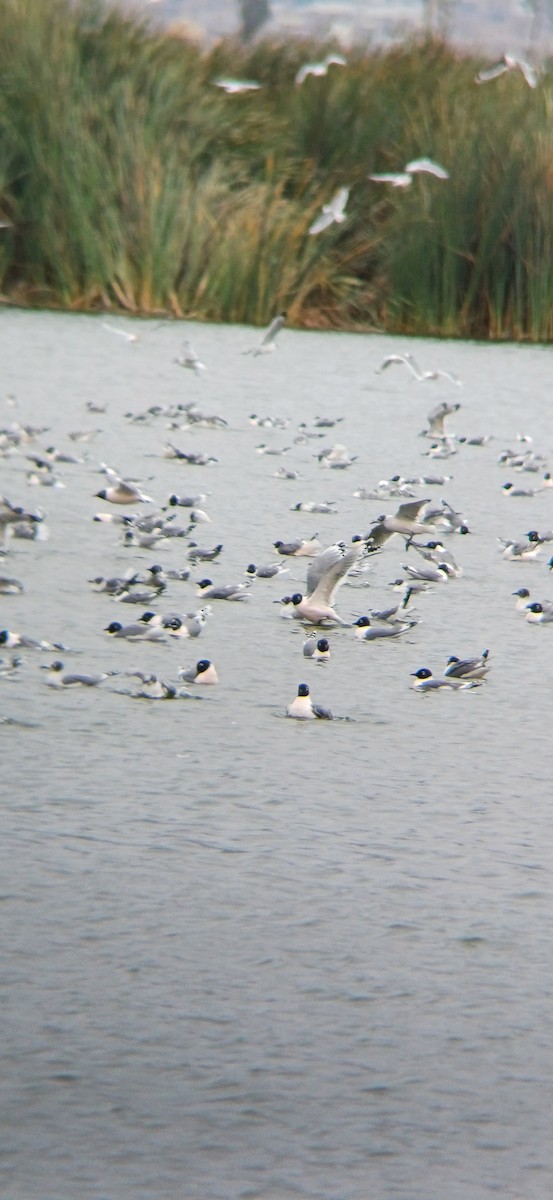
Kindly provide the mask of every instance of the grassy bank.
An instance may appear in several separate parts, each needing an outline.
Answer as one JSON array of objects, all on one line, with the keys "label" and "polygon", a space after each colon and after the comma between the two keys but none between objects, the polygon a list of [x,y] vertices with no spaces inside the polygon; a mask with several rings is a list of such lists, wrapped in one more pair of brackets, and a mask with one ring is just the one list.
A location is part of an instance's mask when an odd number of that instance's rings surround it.
[{"label": "grassy bank", "polygon": [[[206,319],[265,323],[278,309],[286,309],[293,324],[323,327],[376,327],[394,332],[540,340],[553,338],[553,81],[545,72],[534,91],[514,72],[479,87],[473,81],[480,63],[436,42],[410,43],[387,50],[349,54],[348,65],[293,86],[298,67],[330,49],[303,43],[260,43],[247,50],[225,42],[206,55],[175,32],[163,35],[91,0],[4,0],[0,63],[0,219],[11,224],[0,231],[0,292],[15,302],[88,309],[118,307],[138,313],[167,312]],[[369,181],[368,173],[401,169],[407,161],[424,154],[450,170],[449,182],[419,175],[405,191]],[[311,238],[306,231],[323,204],[344,184],[351,189],[346,221]],[[260,90],[229,96],[212,84],[221,75],[252,79],[263,85]]]}]

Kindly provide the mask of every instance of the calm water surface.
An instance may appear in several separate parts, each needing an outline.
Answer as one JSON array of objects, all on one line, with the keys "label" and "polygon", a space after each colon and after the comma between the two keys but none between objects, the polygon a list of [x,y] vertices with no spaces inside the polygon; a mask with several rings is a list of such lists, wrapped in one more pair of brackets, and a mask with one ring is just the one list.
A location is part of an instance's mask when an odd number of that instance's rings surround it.
[{"label": "calm water surface", "polygon": [[[12,541],[0,572],[23,580],[25,594],[2,597],[0,626],[63,643],[80,653],[64,656],[69,669],[158,671],[168,678],[200,656],[214,659],[222,682],[200,702],[146,703],[106,689],[61,693],[46,687],[39,666],[56,656],[28,650],[18,682],[0,679],[4,950],[2,957],[3,1194],[10,1200],[446,1200],[546,1200],[553,1193],[553,1039],[551,762],[553,626],[528,626],[510,596],[519,585],[553,599],[547,552],[534,564],[503,561],[495,539],[553,527],[553,490],[531,499],[505,498],[500,487],[513,473],[496,465],[499,452],[523,432],[553,458],[551,404],[552,349],[435,342],[412,345],[422,365],[450,369],[464,380],[462,392],[445,381],[418,385],[401,366],[375,376],[382,355],[407,349],[405,339],[282,331],[277,353],[257,359],[240,354],[260,336],[243,328],[116,323],[141,335],[132,345],[102,328],[101,318],[3,311],[1,426],[15,420],[48,426],[48,432],[1,462],[1,493],[47,514],[48,541]],[[273,541],[317,533],[323,545],[365,530],[396,502],[355,500],[353,492],[399,472],[443,471],[455,477],[445,487],[417,490],[463,510],[474,533],[448,540],[465,573],[416,602],[421,621],[405,639],[361,645],[347,628],[330,633],[333,657],[324,668],[302,659],[303,630],[271,603],[305,582],[305,562],[291,559],[289,576],[255,583],[249,603],[217,604],[200,640],[162,646],[113,642],[102,630],[113,619],[133,620],[140,611],[96,594],[87,580],[153,564],[184,565],[186,545],[178,541],[150,552],[125,549],[117,526],[94,523],[102,460],[137,478],[160,505],[173,492],[206,492],[211,523],[197,529],[200,545],[225,544],[219,560],[166,590],[161,608],[195,609],[195,579],[235,582],[249,563],[270,561]],[[448,655],[470,656],[489,646],[494,667],[482,689],[423,697],[409,689],[409,672],[426,665],[439,675]],[[389,602],[405,551],[397,537],[374,560],[368,575],[341,589],[337,609],[348,619]],[[418,437],[430,408],[443,398],[463,403],[450,428],[460,435],[494,434],[486,447],[467,447],[442,464],[421,457],[429,442]],[[132,425],[123,414],[192,399],[228,420],[228,428],[168,431],[165,418]],[[52,444],[87,457],[83,464],[59,466],[63,490],[29,486],[25,456]],[[297,723],[281,717],[304,679],[317,699],[350,721]],[[165,440],[218,457],[213,468],[190,467],[161,457]],[[294,443],[298,422],[342,414],[344,421],[318,441]],[[313,455],[339,441],[359,457],[348,471],[325,470]],[[200,379],[173,364],[186,332],[209,369]],[[302,500],[335,500],[336,516],[313,516],[290,511]],[[285,431],[255,428],[251,413],[291,418]],[[291,448],[283,459],[255,453],[260,442]],[[92,443],[70,443],[68,431],[99,429]],[[281,463],[302,473],[297,483],[273,478]],[[86,412],[90,399],[107,403],[106,415]]]}]

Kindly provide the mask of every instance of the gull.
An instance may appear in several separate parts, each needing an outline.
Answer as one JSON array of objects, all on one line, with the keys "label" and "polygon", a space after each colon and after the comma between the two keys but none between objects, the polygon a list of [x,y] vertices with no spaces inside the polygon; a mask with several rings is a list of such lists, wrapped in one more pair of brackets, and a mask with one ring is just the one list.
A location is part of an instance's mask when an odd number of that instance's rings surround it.
[{"label": "gull", "polygon": [[14,681],[20,678],[19,669],[24,664],[24,659],[20,656],[12,655],[11,660],[5,659],[4,658],[0,659],[0,677],[7,680]]},{"label": "gull", "polygon": [[322,514],[336,514],[335,502],[315,502],[307,501],[305,502],[299,502],[291,507],[290,511],[295,511]]},{"label": "gull", "polygon": [[316,456],[320,464],[325,467],[331,469],[346,469],[352,465],[357,460],[358,456],[350,456],[345,446],[341,444],[336,444],[330,449],[324,450]]},{"label": "gull", "polygon": [[269,447],[266,443],[262,443],[255,447],[257,453],[261,455],[278,456],[286,454],[292,447]]},{"label": "gull", "polygon": [[165,615],[146,613],[138,620],[152,628],[160,628],[174,638],[194,638],[200,636],[207,620],[212,612],[211,606],[207,605],[194,612],[189,612],[185,614],[169,614]]},{"label": "gull", "polygon": [[316,536],[315,536],[309,540],[303,539],[299,539],[286,543],[281,540],[277,541],[273,544],[278,553],[284,556],[309,557],[315,556],[322,547]]},{"label": "gull", "polygon": [[512,482],[508,482],[502,485],[502,491],[504,495],[515,497],[536,497],[543,489],[543,485],[533,488],[528,488],[516,487]]},{"label": "gull", "polygon": [[462,535],[468,535],[470,531],[462,513],[455,511],[451,505],[443,499],[441,509],[431,509],[425,514],[426,518],[444,528],[445,532],[450,533],[458,533]]},{"label": "gull", "polygon": [[515,604],[515,610],[525,612],[527,604],[530,600],[530,591],[526,588],[520,588],[511,594],[517,597]]},{"label": "gull", "polygon": [[48,686],[59,687],[73,687],[77,686],[90,687],[98,686],[110,676],[119,672],[113,671],[96,674],[63,674],[64,666],[63,662],[56,660],[48,666],[44,666],[41,668],[50,672],[47,680]]},{"label": "gull", "polygon": [[461,660],[455,656],[449,656],[446,667],[444,671],[444,677],[458,679],[468,680],[472,679],[474,680],[483,679],[490,669],[489,656],[489,650],[485,649],[480,657],[465,660]]},{"label": "gull", "polygon": [[447,563],[430,564],[425,567],[416,567],[401,563],[401,566],[411,580],[428,583],[434,583],[447,582],[450,578],[455,577],[455,572]]},{"label": "gull", "polygon": [[101,490],[99,493],[95,494],[95,498],[99,498],[114,504],[129,505],[137,503],[153,503],[153,499],[142,493],[138,488],[123,481],[119,480],[114,486]]},{"label": "gull", "polygon": [[413,627],[417,623],[414,621],[407,621],[403,623],[387,624],[373,626],[368,616],[362,616],[355,621],[354,625],[358,627],[356,631],[356,637],[364,641],[370,641],[384,638],[397,637]]},{"label": "gull", "polygon": [[274,472],[273,477],[279,479],[297,481],[302,478],[300,474],[297,470],[286,469],[285,467],[281,466]]},{"label": "gull", "polygon": [[537,72],[532,65],[514,55],[508,54],[504,54],[498,62],[488,68],[482,69],[475,78],[475,83],[480,84],[485,83],[494,79],[507,72],[514,71],[520,71],[529,87],[536,88],[538,80]]},{"label": "gull", "polygon": [[531,623],[546,623],[553,622],[553,605],[550,607],[545,606],[550,602],[532,602],[525,607],[528,609],[526,620]]},{"label": "gull", "polygon": [[372,181],[388,183],[395,187],[405,188],[411,185],[415,174],[427,173],[441,180],[449,180],[449,172],[439,164],[428,158],[420,158],[409,162],[401,172],[369,174],[368,178]]},{"label": "gull", "polygon": [[543,543],[537,531],[531,530],[526,536],[527,540],[516,540],[498,538],[503,559],[510,561],[526,561],[535,559],[540,555]]},{"label": "gull", "polygon": [[162,453],[163,457],[185,462],[189,465],[194,465],[202,467],[211,466],[219,461],[215,456],[210,455],[200,452],[187,452],[182,450],[169,441],[164,447]]},{"label": "gull", "polygon": [[430,370],[422,371],[419,367],[414,357],[411,353],[408,352],[402,355],[398,354],[393,354],[385,357],[380,365],[375,371],[376,374],[380,374],[391,365],[400,364],[407,366],[411,373],[418,382],[434,381],[440,378],[446,378],[457,386],[462,386],[462,382],[454,375],[446,371],[438,370]]},{"label": "gull", "polygon": [[24,586],[20,581],[13,577],[1,576],[0,579],[0,595],[7,595],[20,593],[24,593]]},{"label": "gull", "polygon": [[254,577],[267,579],[283,573],[288,573],[289,568],[279,561],[272,564],[257,566],[251,562],[247,567],[245,573],[250,578]]},{"label": "gull", "polygon": [[411,686],[416,690],[425,693],[434,690],[446,689],[457,690],[467,690],[481,685],[482,680],[467,680],[450,678],[434,679],[431,672],[428,668],[422,668],[411,674],[415,681]]},{"label": "gull", "polygon": [[411,541],[408,548],[413,547],[426,560],[430,563],[441,567],[441,569],[447,568],[448,577],[460,578],[463,574],[463,569],[456,562],[453,555],[444,546],[440,541],[429,541],[424,545]]},{"label": "gull", "polygon": [[243,352],[245,355],[252,354],[254,357],[272,352],[276,349],[276,338],[286,319],[286,313],[284,312],[274,317],[267,329],[263,337],[261,342],[257,347],[251,348]]},{"label": "gull", "polygon": [[[458,453],[457,449],[452,438],[443,434],[442,440],[433,442],[429,448],[422,452],[423,456],[430,457],[434,459],[443,459],[448,458]],[[421,431],[421,436],[426,436],[427,430]]]},{"label": "gull", "polygon": [[[142,698],[150,700],[165,699],[172,699],[188,695],[185,690],[180,691],[173,685],[168,683],[164,680],[159,678],[154,674],[148,676],[142,677],[142,689],[135,693],[135,698]],[[132,674],[141,677],[141,672],[133,672]]]},{"label": "gull", "polygon": [[207,500],[207,494],[203,493],[199,493],[191,496],[180,496],[176,494],[172,494],[169,498],[168,503],[169,507],[178,507],[193,508]]},{"label": "gull", "polygon": [[293,702],[287,707],[286,716],[292,718],[301,720],[312,719],[334,719],[330,710],[321,706],[313,704],[310,695],[309,686],[306,684],[299,684],[297,695]]},{"label": "gull", "polygon": [[210,685],[218,683],[219,679],[214,665],[209,659],[203,659],[198,661],[193,668],[186,669],[180,669],[178,673],[178,678],[186,682]]},{"label": "gull", "polygon": [[371,553],[377,550],[395,534],[401,534],[409,541],[413,536],[419,533],[434,532],[433,527],[422,523],[418,519],[422,511],[429,500],[427,499],[413,500],[400,505],[395,514],[381,516],[366,537],[367,549]]},{"label": "gull", "polygon": [[314,221],[310,226],[308,230],[308,235],[315,235],[321,232],[334,222],[339,224],[345,221],[346,217],[345,209],[349,196],[349,188],[343,187],[337,190],[330,202],[322,207],[322,212]]},{"label": "gull", "polygon": [[198,375],[207,369],[203,363],[199,359],[191,345],[190,341],[186,340],[183,345],[183,354],[174,361],[184,368],[193,370]]},{"label": "gull", "polygon": [[200,581],[197,586],[198,588],[197,595],[210,599],[234,601],[243,601],[250,598],[251,579],[249,580],[232,585],[216,585],[209,579],[207,578]]},{"label": "gull", "polygon": [[114,334],[123,338],[129,343],[138,341],[138,335],[126,331],[112,326],[105,322],[101,322],[102,328],[109,332]]},{"label": "gull", "polygon": [[27,635],[18,633],[12,630],[6,629],[0,630],[0,646],[10,649],[16,648],[37,649],[49,651],[56,649],[65,649],[60,645],[52,645],[48,642],[44,640],[38,640]]},{"label": "gull", "polygon": [[446,434],[445,429],[445,419],[460,409],[460,403],[453,404],[443,401],[431,410],[427,417],[429,423],[428,428],[422,431],[420,436],[432,437],[436,440],[442,440],[443,446],[450,451],[454,449],[452,442],[451,436]]},{"label": "gull", "polygon": [[165,589],[168,581],[187,581],[190,576],[190,570],[187,568],[164,568],[159,564],[153,564],[147,571],[146,578],[136,579],[135,582],[150,584],[161,591]]},{"label": "gull", "polygon": [[346,66],[347,62],[345,58],[338,54],[328,54],[321,62],[305,63],[298,71],[295,78],[295,85],[298,86],[302,84],[308,76],[322,77],[326,75],[331,65]]},{"label": "gull", "polygon": [[310,633],[303,644],[303,657],[310,658],[316,661],[327,661],[330,657],[330,645],[327,638],[318,638],[316,633]]},{"label": "gull", "polygon": [[267,417],[258,416],[257,414],[252,414],[249,418],[250,423],[261,428],[278,428],[283,429],[287,428],[289,424],[289,420],[284,418],[267,416]]},{"label": "gull", "polygon": [[154,628],[144,625],[136,623],[124,627],[120,622],[112,622],[103,630],[114,637],[132,641],[136,641],[140,640],[158,642],[165,642],[165,638],[163,629],[155,627]]},{"label": "gull", "polygon": [[200,548],[195,542],[191,542],[187,555],[188,560],[194,564],[200,561],[214,561],[220,554],[223,549],[223,544],[218,544],[209,550],[205,548]]},{"label": "gull", "polygon": [[221,88],[227,94],[238,94],[246,92],[259,90],[263,85],[255,81],[245,80],[239,80],[232,78],[222,78],[212,81],[215,86]]},{"label": "gull", "polygon": [[306,596],[296,592],[291,598],[295,609],[294,616],[316,625],[329,621],[344,625],[349,624],[338,616],[333,607],[337,590],[344,581],[351,568],[357,564],[361,556],[361,548],[357,545],[347,549],[344,543],[336,543],[319,553],[308,567],[306,583]]}]

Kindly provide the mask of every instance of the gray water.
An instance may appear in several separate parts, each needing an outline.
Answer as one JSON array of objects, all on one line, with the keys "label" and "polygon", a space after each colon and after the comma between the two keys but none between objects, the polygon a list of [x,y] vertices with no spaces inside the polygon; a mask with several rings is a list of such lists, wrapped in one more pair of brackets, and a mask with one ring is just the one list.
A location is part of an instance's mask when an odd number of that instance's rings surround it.
[{"label": "gray water", "polygon": [[[553,1092],[551,814],[552,626],[528,626],[510,595],[519,585],[553,598],[547,550],[536,563],[505,563],[495,539],[553,527],[553,491],[528,499],[505,498],[500,487],[513,473],[497,465],[498,453],[522,432],[551,456],[551,349],[428,341],[410,345],[423,365],[451,370],[465,381],[462,391],[443,381],[418,385],[401,366],[374,375],[383,355],[408,348],[405,338],[284,331],[272,356],[242,357],[260,334],[241,328],[111,321],[141,335],[133,345],[101,328],[101,318],[3,310],[1,426],[15,420],[48,426],[48,432],[0,463],[4,495],[47,514],[48,541],[12,541],[0,571],[24,582],[24,595],[2,597],[0,626],[67,645],[66,666],[79,671],[138,668],[171,677],[198,657],[213,658],[222,681],[198,702],[149,703],[106,689],[59,692],[45,686],[40,664],[60,655],[27,650],[19,681],[0,680],[4,945],[1,1087],[4,1101],[3,1194],[10,1200],[366,1200],[546,1199],[553,1192]],[[200,639],[162,646],[113,642],[102,629],[113,619],[134,620],[138,611],[96,594],[88,579],[152,565],[183,566],[186,548],[178,541],[150,552],[125,549],[117,526],[94,523],[102,460],[139,480],[159,504],[172,492],[206,492],[211,523],[197,528],[200,545],[225,544],[221,558],[168,589],[160,608],[197,608],[194,580],[237,581],[248,563],[271,561],[273,541],[317,533],[323,545],[365,531],[397,501],[361,501],[351,494],[397,472],[443,471],[455,477],[445,487],[416,490],[464,510],[473,534],[448,540],[465,574],[416,601],[420,623],[403,639],[362,645],[346,627],[331,632],[332,659],[324,668],[302,659],[303,630],[271,602],[305,584],[305,560],[290,560],[290,575],[255,583],[248,603],[218,603]],[[337,609],[346,620],[389,602],[405,551],[396,537],[373,560],[369,574],[340,589]],[[423,665],[440,674],[448,655],[470,656],[490,647],[492,671],[481,689],[424,696],[409,689],[410,673]],[[494,434],[494,441],[437,463],[421,456],[429,441],[417,437],[433,404],[446,397],[463,405],[449,425],[458,435]],[[164,418],[133,425],[123,414],[192,399],[228,420],[228,428],[168,432]],[[85,463],[59,467],[63,490],[31,487],[24,455],[53,444],[87,456]],[[282,718],[301,681],[346,721],[299,723]],[[212,468],[189,467],[161,457],[165,440],[218,457]],[[319,441],[294,444],[298,422],[343,414],[344,420]],[[348,471],[325,470],[313,455],[339,441],[359,458]],[[209,369],[199,378],[173,364],[186,334]],[[315,516],[289,511],[299,500],[336,500],[336,516]],[[255,428],[247,418],[252,413],[291,418],[286,431]],[[283,459],[255,453],[260,442],[291,448]],[[71,444],[67,431],[97,428],[93,442]],[[279,464],[299,469],[301,482],[274,479]],[[86,412],[90,398],[108,403],[106,415]]]}]

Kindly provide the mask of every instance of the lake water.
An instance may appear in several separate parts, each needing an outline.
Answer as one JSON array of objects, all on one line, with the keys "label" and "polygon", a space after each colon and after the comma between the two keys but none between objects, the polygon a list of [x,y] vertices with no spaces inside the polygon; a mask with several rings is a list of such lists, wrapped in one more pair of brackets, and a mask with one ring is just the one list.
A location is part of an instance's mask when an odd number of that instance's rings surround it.
[{"label": "lake water", "polygon": [[[48,541],[12,541],[0,573],[21,579],[25,593],[2,597],[0,626],[68,645],[68,670],[152,670],[170,679],[201,656],[213,659],[222,681],[198,702],[140,702],[107,687],[64,691],[47,688],[40,666],[60,654],[26,650],[19,680],[0,679],[4,949],[2,960],[3,1195],[9,1200],[477,1200],[548,1200],[553,1191],[552,785],[551,766],[553,626],[529,625],[514,608],[513,590],[526,585],[536,599],[553,596],[548,545],[536,563],[504,562],[495,539],[553,528],[553,489],[527,500],[504,496],[500,485],[513,476],[496,458],[521,433],[552,458],[551,348],[282,331],[274,355],[242,357],[260,331],[112,318],[111,325],[140,333],[135,344],[105,330],[99,317],[4,310],[0,421],[48,425],[48,432],[1,461],[0,493],[46,514]],[[168,588],[159,608],[196,609],[195,579],[236,582],[248,563],[272,561],[274,540],[318,535],[323,546],[365,531],[398,501],[354,499],[353,492],[392,475],[440,471],[454,476],[446,486],[414,489],[463,510],[473,533],[447,539],[465,574],[416,600],[420,622],[406,637],[362,645],[347,627],[330,632],[332,660],[322,667],[302,658],[303,628],[272,602],[305,584],[305,560],[290,559],[290,575],[255,582],[247,603],[217,603],[201,637],[160,646],[113,641],[103,630],[111,619],[134,620],[141,611],[97,594],[88,580],[152,565],[184,566],[187,546],[180,539],[150,551],[124,548],[118,526],[94,523],[102,460],[136,478],[159,505],[173,492],[209,492],[196,539],[202,546],[225,545],[219,559]],[[370,572],[341,588],[336,607],[345,620],[392,602],[390,583],[417,555],[394,537],[372,561]],[[423,696],[410,689],[410,672],[427,665],[439,676],[449,655],[472,656],[489,646],[492,668],[483,688]],[[422,457],[430,442],[418,436],[432,407],[444,398],[463,405],[448,425],[458,435],[494,434],[487,446],[466,446],[443,463]],[[123,414],[191,400],[227,419],[228,428],[168,431],[165,417],[133,424]],[[26,456],[53,444],[87,459],[58,467],[63,490],[28,485]],[[465,382],[462,390],[443,380],[418,384],[401,365],[375,375],[383,355],[409,348],[425,367],[451,370]],[[349,721],[299,723],[281,718],[303,680],[318,701]],[[220,460],[207,469],[161,457],[166,440]],[[298,423],[342,415],[344,420],[318,440],[295,443]],[[339,442],[358,458],[348,470],[326,470],[314,456]],[[185,335],[209,369],[199,377],[174,365]],[[290,511],[304,500],[334,500],[335,516]],[[251,413],[291,419],[286,430],[260,429],[249,422]],[[261,443],[292,447],[282,459],[255,452]],[[91,443],[69,442],[69,430],[100,430]],[[280,465],[300,471],[299,482],[273,478]],[[107,404],[105,415],[86,411],[89,399]],[[520,474],[514,482],[535,485],[541,475]]]}]

